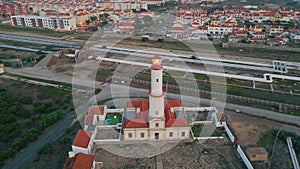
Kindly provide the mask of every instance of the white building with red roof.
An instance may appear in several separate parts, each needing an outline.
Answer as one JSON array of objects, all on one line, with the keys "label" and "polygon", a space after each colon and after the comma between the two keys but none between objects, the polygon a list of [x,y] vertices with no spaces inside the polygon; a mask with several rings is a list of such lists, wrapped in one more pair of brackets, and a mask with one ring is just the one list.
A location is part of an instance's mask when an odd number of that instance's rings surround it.
[{"label": "white building with red roof", "polygon": [[115,24],[115,26],[113,30],[115,32],[130,34],[131,34],[134,29],[135,29],[135,25],[133,21],[127,21],[123,20],[125,21],[121,21]]},{"label": "white building with red roof", "polygon": [[95,161],[95,157],[96,156],[87,154],[81,153],[79,153],[75,155],[68,158],[64,165],[64,168],[62,169],[98,169],[102,168],[103,164],[102,162],[97,162]]},{"label": "white building with red roof", "polygon": [[87,131],[81,130],[79,130],[77,135],[72,145],[72,150],[74,154],[82,153],[86,154],[90,154],[91,153],[91,149],[93,144],[92,133]]},{"label": "white building with red roof", "polygon": [[189,140],[191,137],[191,133],[188,121],[181,105],[181,101],[177,100],[164,100],[166,92],[162,87],[163,75],[163,67],[161,62],[162,58],[158,56],[154,56],[152,60],[151,75],[151,90],[148,92],[149,96],[149,100],[136,100],[129,102],[127,107],[131,109],[129,110],[135,112],[135,118],[125,120],[124,129],[123,128],[124,136],[124,141],[132,141],[147,140],[151,141],[166,140]]}]

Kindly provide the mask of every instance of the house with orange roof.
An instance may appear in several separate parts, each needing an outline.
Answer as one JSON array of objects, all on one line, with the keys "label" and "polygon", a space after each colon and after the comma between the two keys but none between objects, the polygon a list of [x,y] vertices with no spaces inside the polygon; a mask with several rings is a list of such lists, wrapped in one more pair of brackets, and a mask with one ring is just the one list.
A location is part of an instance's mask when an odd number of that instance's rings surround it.
[{"label": "house with orange roof", "polygon": [[86,154],[90,154],[91,152],[93,141],[92,137],[92,133],[87,131],[81,130],[79,130],[77,135],[72,145],[72,150],[74,154],[82,153]]},{"label": "house with orange roof", "polygon": [[64,165],[63,169],[101,169],[103,165],[103,163],[101,162],[97,162],[95,161],[95,157],[96,156],[87,154],[79,153],[75,155],[71,155],[70,158],[68,158]]}]

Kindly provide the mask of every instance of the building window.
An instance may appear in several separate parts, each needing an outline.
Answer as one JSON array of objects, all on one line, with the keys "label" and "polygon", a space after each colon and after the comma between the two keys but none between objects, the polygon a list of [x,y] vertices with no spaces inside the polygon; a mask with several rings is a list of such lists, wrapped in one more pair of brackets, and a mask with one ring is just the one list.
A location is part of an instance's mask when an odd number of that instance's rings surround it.
[{"label": "building window", "polygon": [[159,82],[159,79],[157,77],[156,82]]},{"label": "building window", "polygon": [[159,123],[156,123],[155,126],[158,127],[159,127]]},{"label": "building window", "polygon": [[140,133],[141,138],[144,138],[144,133]]},{"label": "building window", "polygon": [[183,138],[185,136],[185,132],[182,132],[181,135]]},{"label": "building window", "polygon": [[173,132],[170,132],[169,135],[169,137],[173,137]]},{"label": "building window", "polygon": [[128,133],[128,137],[131,138],[132,138],[132,133]]},{"label": "building window", "polygon": [[154,112],[157,114],[155,115],[158,115],[158,111]]},{"label": "building window", "polygon": [[256,158],[256,155],[252,155],[252,158]]}]

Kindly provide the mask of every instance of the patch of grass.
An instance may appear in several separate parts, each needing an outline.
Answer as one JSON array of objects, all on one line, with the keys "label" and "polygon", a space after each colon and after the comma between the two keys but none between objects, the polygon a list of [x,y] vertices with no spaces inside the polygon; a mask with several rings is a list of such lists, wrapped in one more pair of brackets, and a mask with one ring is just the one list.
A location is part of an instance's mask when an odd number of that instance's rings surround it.
[{"label": "patch of grass", "polygon": [[[117,123],[121,123],[122,119],[122,115],[119,113],[107,113],[106,118],[105,116],[105,120],[110,119],[112,120],[111,125],[115,125]],[[115,117],[116,115],[116,118],[113,118]],[[116,119],[117,121],[114,120]]]},{"label": "patch of grass", "polygon": [[263,147],[267,150],[269,154],[271,154],[273,146],[278,130],[273,129],[273,130],[268,131],[266,132],[262,135],[257,143],[257,145]]},{"label": "patch of grass", "polygon": [[185,74],[185,72],[177,71],[172,70],[168,70],[168,74],[172,75],[170,76],[174,76],[183,77]]},{"label": "patch of grass", "polygon": [[209,79],[208,76],[200,74],[194,74],[194,77],[199,80],[208,80]]}]

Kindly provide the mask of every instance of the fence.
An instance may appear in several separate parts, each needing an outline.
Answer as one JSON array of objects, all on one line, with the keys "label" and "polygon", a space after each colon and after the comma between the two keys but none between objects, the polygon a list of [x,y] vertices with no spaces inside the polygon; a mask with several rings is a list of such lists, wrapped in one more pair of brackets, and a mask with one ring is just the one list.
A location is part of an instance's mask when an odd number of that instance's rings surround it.
[{"label": "fence", "polygon": [[244,153],[240,146],[241,145],[238,145],[237,150],[244,163],[248,169],[254,169],[252,165]]},{"label": "fence", "polygon": [[252,44],[240,43],[232,43],[232,42],[228,44],[229,47],[238,48],[250,48],[267,49],[272,50],[287,51],[300,52],[300,48],[294,48],[282,46],[275,46],[259,45]]},{"label": "fence", "polygon": [[227,134],[231,141],[232,142],[234,142],[235,138],[230,130],[227,125],[227,123],[225,123],[224,128]]},{"label": "fence", "polygon": [[295,152],[293,148],[293,143],[292,145],[291,137],[287,137],[287,141],[288,147],[292,161],[294,168],[295,169],[300,169],[299,166],[299,165]]}]

